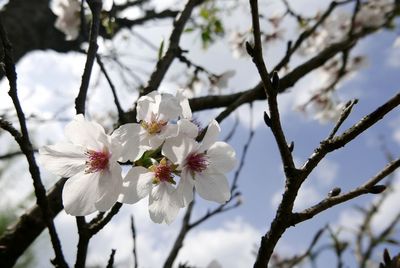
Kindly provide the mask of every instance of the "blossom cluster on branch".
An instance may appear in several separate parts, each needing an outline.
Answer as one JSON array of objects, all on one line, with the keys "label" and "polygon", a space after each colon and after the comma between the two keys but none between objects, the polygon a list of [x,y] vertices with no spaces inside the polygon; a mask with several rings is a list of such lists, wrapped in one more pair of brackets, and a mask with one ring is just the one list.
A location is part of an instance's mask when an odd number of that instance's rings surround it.
[{"label": "blossom cluster on branch", "polygon": [[[51,6],[52,11],[57,17],[56,21],[54,26],[59,30],[65,34],[66,40],[75,40],[79,35],[80,28],[81,24],[81,0],[53,0]],[[103,3],[102,9],[106,11],[110,11],[113,4],[113,0],[104,0]]]},{"label": "blossom cluster on branch", "polygon": [[[123,124],[110,135],[106,134],[102,126],[94,122],[87,121],[82,114],[77,115],[65,128],[66,142],[45,146],[39,150],[39,161],[47,169],[58,176],[69,177],[63,189],[62,198],[65,211],[73,216],[83,216],[98,211],[107,211],[117,202],[133,204],[145,197],[149,196],[149,211],[151,219],[157,223],[171,223],[175,218],[180,208],[186,207],[193,199],[194,190],[204,199],[223,204],[231,198],[231,192],[225,174],[233,169],[236,163],[235,150],[226,143],[217,140],[220,129],[219,124],[213,119],[202,137],[199,127],[191,121],[192,114],[188,101],[179,91],[176,96],[169,94],[161,94],[154,91],[138,99],[137,105],[137,123]],[[123,177],[120,163],[133,163],[132,168]]]}]

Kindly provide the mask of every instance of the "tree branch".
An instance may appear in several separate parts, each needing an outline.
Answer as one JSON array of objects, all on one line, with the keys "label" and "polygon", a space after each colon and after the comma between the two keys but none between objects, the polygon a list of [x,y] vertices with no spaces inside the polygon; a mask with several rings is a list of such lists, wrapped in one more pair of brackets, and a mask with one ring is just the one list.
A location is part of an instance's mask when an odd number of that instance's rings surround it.
[{"label": "tree branch", "polygon": [[329,208],[352,199],[361,195],[370,193],[371,187],[374,186],[394,171],[400,166],[400,158],[390,163],[376,175],[368,180],[368,181],[359,187],[345,194],[329,197],[326,198],[316,205],[303,211],[299,213],[294,213],[292,219],[291,226],[301,222],[309,219],[313,217],[323,211]]},{"label": "tree branch", "polygon": [[145,95],[152,91],[157,90],[170,66],[179,51],[179,42],[185,26],[190,17],[193,10],[197,5],[201,4],[205,0],[189,0],[182,11],[179,15],[174,22],[174,27],[172,32],[169,38],[169,46],[165,54],[157,63],[156,68],[152,74],[149,80],[147,85],[140,94]]},{"label": "tree branch", "polygon": [[102,6],[102,0],[87,0],[92,14],[92,18],[90,34],[89,39],[89,46],[84,71],[78,96],[75,100],[75,107],[77,114],[85,114],[85,106],[87,94],[88,89],[93,66],[97,51],[98,47],[97,40],[99,33],[100,18],[100,14]]},{"label": "tree branch", "polygon": [[1,41],[4,51],[4,60],[6,76],[9,82],[10,88],[8,93],[12,100],[17,113],[17,115],[20,126],[21,134],[9,123],[0,118],[0,126],[11,133],[20,147],[20,148],[26,157],[29,167],[29,171],[33,181],[34,190],[36,198],[36,202],[41,209],[43,219],[48,229],[55,254],[54,264],[59,267],[68,267],[63,255],[61,244],[56,231],[46,195],[46,191],[41,179],[39,168],[36,163],[33,148],[29,137],[29,133],[27,128],[25,116],[17,94],[17,74],[16,74],[11,43],[9,41],[1,20],[0,21],[0,35]]}]

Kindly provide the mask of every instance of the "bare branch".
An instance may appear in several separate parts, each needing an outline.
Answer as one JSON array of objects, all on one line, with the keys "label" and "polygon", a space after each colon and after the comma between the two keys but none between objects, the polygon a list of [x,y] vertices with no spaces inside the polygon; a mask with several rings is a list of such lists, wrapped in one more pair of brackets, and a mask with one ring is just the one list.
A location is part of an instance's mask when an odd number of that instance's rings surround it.
[{"label": "bare branch", "polygon": [[330,134],[329,133],[328,140],[333,139],[340,127],[350,114],[354,105],[357,104],[358,100],[356,99],[353,100],[348,102],[347,102],[343,109],[337,122]]},{"label": "bare branch", "polygon": [[302,170],[303,170],[305,176],[309,174],[322,159],[328,153],[340,148],[344,146],[380,120],[387,114],[400,105],[400,93],[389,100],[384,104],[368,115],[363,118],[357,123],[351,127],[342,134],[332,139],[329,139],[322,141],[320,147],[315,150],[315,152],[303,166]]},{"label": "bare branch", "polygon": [[400,158],[389,164],[377,174],[371,178],[365,183],[359,187],[347,193],[340,195],[336,196],[328,197],[316,205],[303,211],[299,213],[294,213],[291,224],[294,225],[301,222],[311,218],[316,215],[325,210],[336,205],[352,199],[361,195],[370,193],[371,187],[375,185],[386,177],[390,174],[400,166]]},{"label": "bare branch", "polygon": [[137,248],[136,231],[134,221],[133,215],[131,215],[131,229],[133,244],[132,252],[133,254],[134,268],[138,268],[138,259],[136,250]]},{"label": "bare branch", "polygon": [[113,268],[114,266],[114,258],[116,251],[115,249],[112,249],[111,252],[106,268]]},{"label": "bare branch", "polygon": [[179,42],[185,26],[190,17],[193,10],[197,5],[201,4],[205,0],[189,0],[182,11],[179,15],[174,22],[174,27],[172,32],[169,38],[169,46],[165,54],[157,63],[156,68],[149,79],[148,84],[143,90],[142,95],[145,95],[152,91],[157,90],[170,66],[179,51]]},{"label": "bare branch", "polygon": [[190,227],[189,223],[194,204],[195,204],[195,200],[193,200],[188,206],[184,217],[182,221],[182,225],[178,235],[170,252],[164,263],[163,268],[171,268],[179,252],[183,245],[183,241],[186,236],[186,235],[190,229]]},{"label": "bare branch", "polygon": [[96,54],[96,58],[97,62],[100,67],[101,70],[106,78],[107,81],[110,87],[114,98],[114,102],[116,106],[120,123],[122,123],[126,121],[124,120],[125,114],[120,104],[116,91],[115,87],[101,59],[100,55]]},{"label": "bare branch", "polygon": [[93,66],[97,51],[98,47],[97,40],[99,33],[100,18],[100,14],[102,6],[102,0],[86,0],[89,5],[92,14],[92,18],[90,34],[89,39],[89,46],[83,75],[82,76],[82,80],[78,96],[75,100],[75,107],[77,114],[85,114],[85,106],[87,94],[88,89]]}]

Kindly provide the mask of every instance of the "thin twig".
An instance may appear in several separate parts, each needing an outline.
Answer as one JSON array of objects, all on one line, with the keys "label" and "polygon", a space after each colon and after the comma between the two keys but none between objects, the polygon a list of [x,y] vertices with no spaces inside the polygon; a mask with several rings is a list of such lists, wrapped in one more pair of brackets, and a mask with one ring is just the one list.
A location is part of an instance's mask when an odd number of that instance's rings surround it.
[{"label": "thin twig", "polygon": [[114,102],[116,106],[120,123],[122,123],[125,121],[124,118],[125,114],[120,104],[116,91],[115,87],[101,59],[100,55],[96,54],[96,58],[97,62],[100,67],[101,70],[106,78],[107,81],[110,87],[114,98]]},{"label": "thin twig", "polygon": [[172,32],[169,38],[169,46],[166,52],[162,58],[157,62],[156,68],[152,74],[149,80],[147,85],[140,94],[145,95],[152,91],[157,90],[170,66],[179,51],[179,42],[185,26],[190,17],[193,10],[197,5],[201,4],[205,0],[189,0],[182,11],[178,16],[174,22],[174,27]]},{"label": "thin twig", "polygon": [[75,107],[77,114],[85,114],[85,108],[87,93],[88,89],[93,66],[97,51],[98,47],[97,38],[99,34],[100,18],[100,14],[102,6],[102,0],[87,0],[90,9],[92,14],[92,18],[90,34],[89,39],[89,46],[84,70],[83,74],[80,88],[79,93],[75,101]]},{"label": "thin twig", "polygon": [[326,198],[316,205],[304,210],[301,212],[293,214],[292,220],[291,224],[294,225],[311,218],[323,211],[338,204],[345,202],[361,195],[370,193],[371,188],[382,180],[389,175],[400,166],[400,158],[390,163],[383,169],[378,173],[367,181],[367,182],[353,190],[347,193],[336,196],[331,196]]},{"label": "thin twig", "polygon": [[115,249],[112,249],[111,252],[106,268],[113,268],[114,266],[114,258],[116,251]]},{"label": "thin twig", "polygon": [[380,120],[387,114],[400,105],[400,93],[397,94],[375,110],[363,118],[357,123],[348,129],[342,134],[332,139],[328,139],[321,142],[321,145],[317,148],[313,154],[303,166],[302,171],[304,172],[304,176],[308,175],[325,156],[327,154],[344,146],[348,143],[353,140]]},{"label": "thin twig", "polygon": [[138,268],[138,264],[137,249],[136,228],[135,230],[134,218],[132,214],[131,217],[131,230],[133,243],[132,254],[133,254],[134,268]]},{"label": "thin twig", "polygon": [[111,209],[102,219],[97,222],[92,223],[89,228],[92,236],[96,234],[113,218],[119,211],[122,206],[122,203],[117,202]]},{"label": "thin twig", "polygon": [[339,129],[340,127],[350,114],[354,105],[358,102],[357,98],[346,103],[335,126],[329,135],[327,139],[329,140],[333,138]]},{"label": "thin twig", "polygon": [[190,228],[189,222],[195,202],[195,200],[193,200],[188,206],[184,217],[182,221],[182,225],[178,235],[171,250],[168,255],[164,263],[163,268],[171,268],[179,252],[183,245],[183,241]]}]

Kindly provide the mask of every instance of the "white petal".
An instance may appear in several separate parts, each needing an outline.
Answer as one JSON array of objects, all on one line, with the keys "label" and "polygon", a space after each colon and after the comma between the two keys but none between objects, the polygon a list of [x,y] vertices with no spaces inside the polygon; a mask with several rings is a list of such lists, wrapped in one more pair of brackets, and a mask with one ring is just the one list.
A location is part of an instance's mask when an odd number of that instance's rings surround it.
[{"label": "white petal", "polygon": [[226,178],[223,174],[215,173],[208,173],[206,170],[201,173],[196,173],[194,180],[195,188],[198,193],[202,198],[222,204],[230,199],[231,195],[228,182]]},{"label": "white petal", "polygon": [[53,173],[59,176],[66,177],[70,177],[84,170],[85,166],[86,158],[84,154],[85,151],[83,147],[78,145],[74,145],[69,143],[59,143],[54,145],[49,146],[45,146],[39,149],[39,155],[38,160],[41,165],[48,170]]},{"label": "white petal", "polygon": [[203,152],[209,149],[211,145],[215,143],[220,132],[220,127],[217,121],[213,120],[209,125],[206,132],[201,144],[199,151]]},{"label": "white petal", "polygon": [[102,126],[94,122],[90,122],[85,120],[82,114],[80,114],[75,116],[74,120],[67,124],[65,128],[65,135],[72,143],[80,145],[93,150],[102,150],[104,145],[107,143],[107,137]]},{"label": "white petal", "polygon": [[198,136],[198,132],[199,132],[198,126],[193,123],[189,120],[185,119],[182,119],[177,122],[178,128],[178,134],[180,135],[184,135],[194,139]]},{"label": "white petal", "polygon": [[161,120],[168,121],[172,119],[177,119],[182,113],[182,109],[178,100],[176,97],[170,94],[162,94],[161,103],[160,101],[158,112],[160,121]]},{"label": "white petal", "polygon": [[179,206],[179,202],[174,188],[170,184],[165,182],[161,182],[161,183],[153,188],[149,196],[149,208],[150,218],[156,223],[160,223],[165,222],[169,224],[175,219],[180,207]]},{"label": "white petal", "polygon": [[185,169],[182,172],[180,181],[177,188],[177,195],[180,202],[180,207],[185,207],[189,205],[193,200],[193,194],[194,182],[192,177],[189,171]]},{"label": "white petal", "polygon": [[188,99],[185,95],[184,97],[184,91],[183,89],[179,89],[176,94],[176,98],[179,100],[181,108],[182,108],[182,117],[187,119],[191,119],[192,117],[192,112],[189,103]]},{"label": "white petal", "polygon": [[[166,138],[174,137],[178,135],[178,127],[177,125],[173,125],[167,124],[169,125],[164,126],[161,132],[153,135],[147,133],[142,136],[146,136],[148,140],[148,144],[151,148],[152,149],[156,149],[162,145]],[[145,140],[143,140],[143,144],[147,144]]]},{"label": "white petal", "polygon": [[145,168],[140,166],[131,168],[124,179],[123,189],[122,189],[120,201],[124,203],[132,204],[137,202],[141,199],[148,195],[151,189],[154,176],[154,172],[150,172]]},{"label": "white petal", "polygon": [[159,135],[155,134],[157,135],[149,135],[148,138],[148,142],[150,146],[150,149],[154,150],[161,146],[164,141],[164,138]]},{"label": "white petal", "polygon": [[158,135],[164,139],[172,137],[176,137],[178,135],[179,127],[177,125],[173,124],[166,124],[168,125],[164,126],[160,134]]},{"label": "white petal", "polygon": [[197,150],[198,146],[197,142],[193,139],[183,136],[184,137],[180,136],[169,139],[167,139],[164,144],[162,150],[162,154],[165,156],[174,163],[179,165],[183,165],[186,158],[192,152]]},{"label": "white petal", "polygon": [[115,204],[122,189],[122,184],[121,167],[117,164],[118,165],[113,165],[110,169],[99,173],[100,174],[98,188],[98,199],[95,204],[95,207],[100,211],[106,211],[112,207]]},{"label": "white petal", "polygon": [[121,126],[112,133],[112,138],[117,139],[123,146],[121,154],[121,161],[125,162],[129,160],[136,161],[141,155],[140,144],[140,140],[141,128],[140,124],[132,123],[126,124]]},{"label": "white petal", "polygon": [[233,148],[228,144],[224,142],[215,142],[207,151],[207,156],[209,157],[210,163],[210,167],[211,167],[221,173],[226,173],[232,170],[235,166],[237,161],[236,160],[236,154]]},{"label": "white petal", "polygon": [[64,186],[62,194],[62,200],[64,207],[65,211],[69,214],[75,216],[84,216],[92,213],[96,211],[95,202],[98,200],[97,189],[99,177],[99,172],[91,173],[86,173],[82,172],[73,176],[67,180]]},{"label": "white petal", "polygon": [[104,0],[103,3],[102,9],[106,11],[110,11],[112,9],[113,3],[115,1],[111,0]]},{"label": "white petal", "polygon": [[137,102],[137,120],[139,121],[143,120],[148,121],[150,121],[152,113],[156,114],[157,112],[158,114],[158,108],[156,102],[156,96],[160,94],[156,91],[153,91],[148,94],[139,98]]}]

